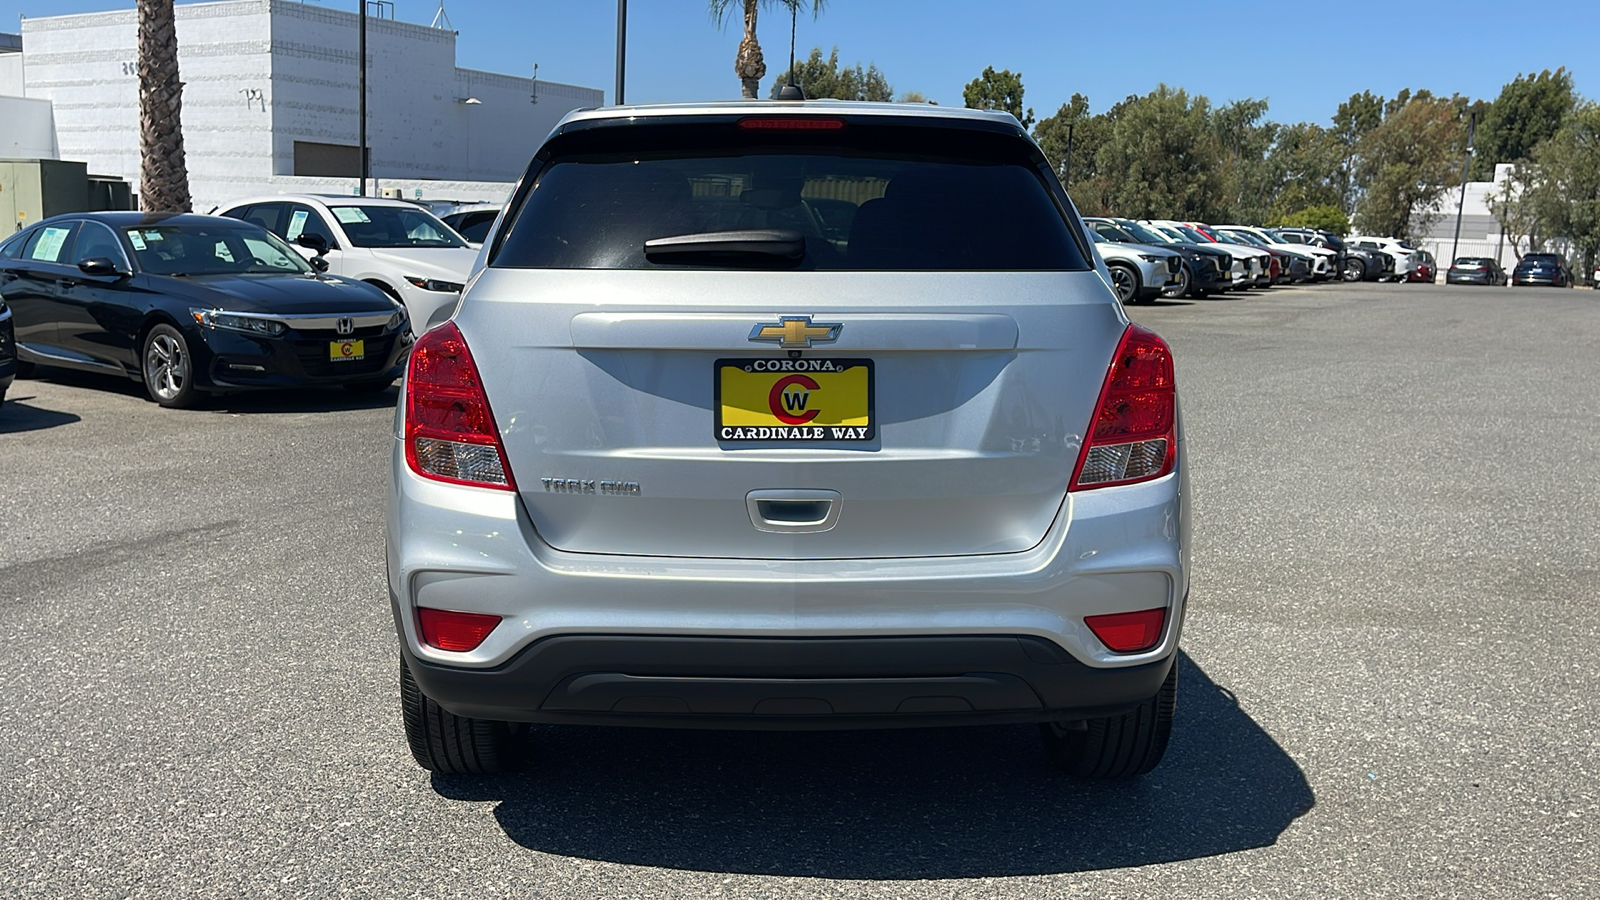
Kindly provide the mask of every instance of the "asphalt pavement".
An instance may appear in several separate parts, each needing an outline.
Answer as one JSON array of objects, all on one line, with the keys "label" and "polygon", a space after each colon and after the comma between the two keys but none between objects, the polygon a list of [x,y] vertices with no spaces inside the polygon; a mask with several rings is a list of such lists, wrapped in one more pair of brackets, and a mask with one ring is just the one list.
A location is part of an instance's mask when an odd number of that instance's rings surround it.
[{"label": "asphalt pavement", "polygon": [[396,652],[383,575],[383,507],[395,391],[370,399],[333,392],[226,397],[196,411],[160,410],[132,383],[50,369],[14,385],[0,415],[0,889],[3,897],[1324,897],[1600,897],[1600,291],[1359,284],[1289,288],[1129,310],[1173,344],[1195,489],[1195,580],[1184,640],[1177,727],[1165,764],[1140,782],[1078,783],[1052,772],[1032,727],[805,734],[550,728],[533,733],[526,774],[494,779],[428,776],[406,753],[397,701]]}]

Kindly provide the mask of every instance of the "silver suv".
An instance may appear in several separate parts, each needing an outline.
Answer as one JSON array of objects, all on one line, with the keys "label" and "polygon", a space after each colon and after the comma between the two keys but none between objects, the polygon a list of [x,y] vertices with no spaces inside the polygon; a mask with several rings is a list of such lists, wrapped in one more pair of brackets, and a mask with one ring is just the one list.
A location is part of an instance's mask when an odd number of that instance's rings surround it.
[{"label": "silver suv", "polygon": [[1161,760],[1170,731],[1188,579],[1189,499],[1172,353],[1157,335],[1129,323],[1078,217],[1039,149],[1009,114],[906,105],[747,102],[592,110],[568,115],[540,148],[487,243],[454,317],[417,340],[397,413],[388,517],[388,580],[401,650],[401,693],[409,747],[422,767],[441,772],[493,772],[516,765],[525,723],[802,729],[1038,722],[1050,753],[1067,772],[1098,778],[1140,775]]}]

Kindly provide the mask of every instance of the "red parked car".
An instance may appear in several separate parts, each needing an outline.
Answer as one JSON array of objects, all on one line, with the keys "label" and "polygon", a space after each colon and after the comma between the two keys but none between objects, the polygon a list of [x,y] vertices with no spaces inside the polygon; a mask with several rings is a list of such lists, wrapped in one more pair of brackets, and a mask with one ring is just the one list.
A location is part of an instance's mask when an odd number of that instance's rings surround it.
[{"label": "red parked car", "polygon": [[1416,261],[1407,276],[1407,281],[1432,283],[1435,279],[1435,260],[1431,253],[1425,250],[1416,250],[1413,254]]}]

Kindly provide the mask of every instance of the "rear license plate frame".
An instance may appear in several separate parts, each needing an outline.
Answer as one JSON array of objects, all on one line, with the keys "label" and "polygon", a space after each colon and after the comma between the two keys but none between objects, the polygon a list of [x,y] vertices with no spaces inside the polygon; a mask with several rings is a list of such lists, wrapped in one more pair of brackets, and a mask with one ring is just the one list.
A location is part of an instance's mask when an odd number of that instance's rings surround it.
[{"label": "rear license plate frame", "polygon": [[[876,393],[876,362],[869,358],[782,359],[768,357],[718,358],[712,366],[713,398],[713,437],[719,444],[738,446],[757,444],[765,446],[801,446],[819,444],[847,444],[856,445],[875,442],[877,438]],[[728,366],[748,373],[773,376],[774,385],[792,375],[808,376],[816,384],[816,375],[830,381],[830,376],[841,376],[850,369],[861,368],[865,369],[865,425],[842,425],[830,422],[819,425],[806,423],[789,425],[777,423],[758,425],[742,424],[724,425],[723,372]]]}]

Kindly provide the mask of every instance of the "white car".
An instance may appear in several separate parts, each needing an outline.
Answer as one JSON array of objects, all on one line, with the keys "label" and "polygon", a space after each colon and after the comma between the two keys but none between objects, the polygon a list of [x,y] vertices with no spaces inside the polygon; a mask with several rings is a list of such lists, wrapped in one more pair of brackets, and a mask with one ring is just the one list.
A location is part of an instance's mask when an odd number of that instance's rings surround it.
[{"label": "white car", "polygon": [[449,226],[460,234],[473,246],[481,246],[502,209],[502,204],[483,203],[460,205],[440,214],[440,218]]},{"label": "white car", "polygon": [[1209,240],[1206,236],[1178,222],[1170,220],[1142,220],[1143,224],[1154,228],[1178,241],[1193,243],[1209,249],[1226,253],[1235,259],[1232,271],[1234,290],[1255,286],[1263,272],[1267,271],[1265,260],[1270,259],[1270,254],[1238,245],[1221,243]]},{"label": "white car", "polygon": [[1253,236],[1257,242],[1293,255],[1311,258],[1311,276],[1321,281],[1335,276],[1333,266],[1337,254],[1331,250],[1304,244],[1287,243],[1261,228],[1235,225],[1215,226],[1220,231],[1243,235]]},{"label": "white car", "polygon": [[217,208],[216,214],[252,222],[274,233],[309,257],[321,255],[329,262],[329,273],[372,283],[405,305],[414,331],[418,334],[447,317],[454,308],[478,253],[462,237],[427,210],[406,201],[339,195],[281,195],[243,199]]},{"label": "white car", "polygon": [[1388,238],[1368,236],[1352,236],[1345,239],[1350,246],[1383,251],[1394,257],[1395,261],[1394,280],[1401,283],[1408,281],[1410,273],[1420,262],[1416,249],[1399,240]]}]

